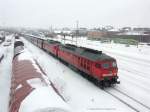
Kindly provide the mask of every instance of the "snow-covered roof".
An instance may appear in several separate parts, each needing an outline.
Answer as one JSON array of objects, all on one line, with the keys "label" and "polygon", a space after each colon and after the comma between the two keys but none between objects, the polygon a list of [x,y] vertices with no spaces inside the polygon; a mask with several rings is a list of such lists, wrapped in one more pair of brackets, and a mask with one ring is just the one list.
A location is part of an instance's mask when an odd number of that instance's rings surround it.
[{"label": "snow-covered roof", "polygon": [[118,32],[119,30],[120,29],[116,29],[114,28],[107,31],[114,32]]},{"label": "snow-covered roof", "polygon": [[20,112],[70,112],[70,109],[67,104],[63,102],[63,100],[59,97],[58,96],[54,91],[53,88],[49,87],[40,87],[33,91],[30,95],[25,98],[21,104],[19,111]]},{"label": "snow-covered roof", "polygon": [[118,34],[119,35],[147,35],[149,34],[144,34],[143,32],[131,31],[127,32],[126,32]]},{"label": "snow-covered roof", "polygon": [[[10,112],[14,112],[13,108],[14,109],[17,109],[14,111],[20,110],[17,112],[70,112],[70,108],[58,94],[50,84],[52,84],[50,82],[44,73],[33,58],[31,54],[25,49],[19,54],[14,57],[13,64],[12,86],[11,90],[11,95],[10,95],[12,100],[11,101]],[[13,105],[17,105],[16,107]],[[21,103],[18,105],[16,104]]]},{"label": "snow-covered roof", "polygon": [[61,30],[54,30],[54,33],[61,33]]}]

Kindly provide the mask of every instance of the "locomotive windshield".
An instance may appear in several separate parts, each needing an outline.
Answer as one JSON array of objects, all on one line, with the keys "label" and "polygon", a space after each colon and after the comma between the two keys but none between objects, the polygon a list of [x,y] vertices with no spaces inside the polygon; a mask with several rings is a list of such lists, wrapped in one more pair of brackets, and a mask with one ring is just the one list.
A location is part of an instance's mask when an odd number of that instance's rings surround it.
[{"label": "locomotive windshield", "polygon": [[117,67],[117,63],[115,62],[113,62],[112,65],[112,67]]},{"label": "locomotive windshield", "polygon": [[102,68],[107,69],[109,68],[109,63],[103,63],[102,66]]}]

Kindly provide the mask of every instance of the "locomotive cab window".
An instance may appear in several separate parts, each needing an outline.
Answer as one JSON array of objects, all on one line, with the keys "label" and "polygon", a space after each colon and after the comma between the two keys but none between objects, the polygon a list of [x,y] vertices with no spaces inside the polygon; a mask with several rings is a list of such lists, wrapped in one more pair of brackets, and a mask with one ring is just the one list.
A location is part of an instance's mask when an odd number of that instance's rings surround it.
[{"label": "locomotive cab window", "polygon": [[117,67],[117,66],[116,62],[112,62],[112,67]]},{"label": "locomotive cab window", "polygon": [[102,67],[105,69],[109,68],[109,63],[104,63],[103,62]]},{"label": "locomotive cab window", "polygon": [[98,64],[95,64],[96,69],[97,68],[100,68],[101,66],[101,65],[97,63]]}]

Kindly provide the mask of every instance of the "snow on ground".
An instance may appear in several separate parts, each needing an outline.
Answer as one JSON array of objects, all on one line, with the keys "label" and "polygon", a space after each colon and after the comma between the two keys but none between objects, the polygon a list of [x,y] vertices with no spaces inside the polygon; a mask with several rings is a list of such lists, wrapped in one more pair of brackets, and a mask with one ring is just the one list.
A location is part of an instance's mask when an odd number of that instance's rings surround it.
[{"label": "snow on ground", "polygon": [[[0,64],[0,112],[8,112],[9,95],[10,88],[11,72],[11,68],[13,67],[11,67],[13,52],[13,44],[10,46],[5,47],[3,46],[5,43],[4,41],[4,43],[0,45],[0,52],[4,51],[3,52],[4,54],[4,58]],[[12,36],[12,35],[8,36],[7,35],[6,39],[9,38],[13,37]]]},{"label": "snow on ground", "polygon": [[22,40],[25,42],[25,45],[31,53],[32,53],[46,73],[51,81],[52,81],[59,90],[59,91],[63,96],[66,100],[66,101],[71,107],[74,111],[79,112],[108,112],[106,111],[115,112],[132,112],[133,110],[128,107],[115,98],[108,94],[104,91],[97,87],[93,84],[78,74],[80,73],[75,72],[69,68],[53,57],[36,47],[25,39]]},{"label": "snow on ground", "polygon": [[51,111],[56,112],[70,112],[70,109],[67,104],[63,102],[63,100],[59,97],[58,96],[55,92],[52,87],[42,86],[44,87],[39,87],[37,88],[25,98],[21,104],[20,109],[19,107],[19,112],[53,112]]},{"label": "snow on ground", "polygon": [[[133,110],[128,107],[115,98],[108,94],[104,91],[100,89],[90,82],[78,74],[80,73],[75,72],[48,54],[33,45],[27,41],[23,39],[26,46],[38,61],[40,65],[48,75],[49,79],[52,80],[55,85],[59,90],[59,91],[63,96],[68,104],[72,107],[74,111],[79,112],[108,112],[106,111],[114,112],[118,111],[119,112],[132,112]],[[77,44],[80,45],[95,49],[100,50],[116,58],[118,63],[119,72],[118,74],[120,78],[121,84],[117,85],[115,88],[124,93],[135,99],[145,105],[150,107],[150,87],[149,89],[150,83],[149,81],[150,77],[150,47],[145,45],[135,46],[126,47],[125,45],[110,43],[101,43],[98,41],[92,41],[85,38],[78,38]],[[4,54],[4,58],[0,64],[0,112],[8,112],[9,93],[10,89],[11,67],[13,52],[13,44],[10,46],[2,46],[6,43],[0,44],[0,53]],[[121,94],[117,93],[114,89],[110,88],[109,90],[120,97],[120,98],[125,99]],[[143,112],[148,112],[145,110],[141,110],[141,108],[134,104],[134,106],[138,109]],[[13,37],[11,36],[7,36],[6,40]],[[70,43],[68,40],[64,43]],[[63,42],[59,37],[58,40]],[[69,39],[69,37],[65,37]]]},{"label": "snow on ground", "polygon": [[[119,75],[121,82],[122,83],[115,88],[117,88],[122,91],[136,99],[146,105],[150,107],[150,94],[149,96],[150,90],[150,81],[149,83],[150,77],[150,47],[148,46],[139,46],[138,48],[135,46],[125,47],[124,45],[114,44],[100,44],[96,46],[89,46],[95,49],[101,50],[110,55],[111,56],[115,57],[117,60],[119,71],[118,75]],[[94,45],[94,42],[93,43]]]},{"label": "snow on ground", "polygon": [[[119,75],[121,83],[121,84],[116,86],[116,88],[128,95],[132,97],[143,104],[150,107],[150,94],[149,96],[150,90],[150,81],[149,83],[150,77],[150,46],[144,45],[139,45],[138,47],[133,45],[131,45],[128,47],[122,44],[108,43],[100,43],[100,41],[94,41],[88,40],[85,38],[78,38],[78,46],[80,45],[94,49],[101,50],[111,56],[116,58],[117,60],[119,71],[118,75]],[[66,41],[65,43],[71,43],[70,41]],[[138,110],[145,111],[141,109],[140,109]],[[59,40],[61,40],[60,37]],[[68,36],[67,38],[69,38]],[[111,91],[113,91],[112,89]]]}]

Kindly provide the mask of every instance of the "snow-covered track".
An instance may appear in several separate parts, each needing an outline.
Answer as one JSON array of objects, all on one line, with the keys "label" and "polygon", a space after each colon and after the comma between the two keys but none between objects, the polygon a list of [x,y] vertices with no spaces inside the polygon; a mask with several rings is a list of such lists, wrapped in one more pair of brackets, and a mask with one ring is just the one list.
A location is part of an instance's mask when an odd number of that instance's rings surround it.
[{"label": "snow-covered track", "polygon": [[116,55],[120,57],[124,57],[124,59],[129,59],[136,62],[136,63],[140,62],[139,63],[143,62],[141,63],[150,63],[150,60],[145,59],[141,58],[134,57],[122,54],[108,51],[105,52],[110,53],[112,53],[110,54]]},{"label": "snow-covered track", "polygon": [[104,91],[117,99],[121,102],[126,105],[132,109],[136,112],[149,112],[150,111],[150,107],[146,105],[134,98],[130,96],[116,88],[113,88],[109,90],[108,89],[104,90]]},{"label": "snow-covered track", "polygon": [[[56,93],[60,96],[62,100],[66,102],[65,98],[60,94],[62,93],[59,93],[59,92],[51,80],[47,80],[49,81],[51,86]],[[39,68],[43,73],[43,74],[47,76],[47,75],[43,70],[42,68],[37,61],[37,60],[34,59],[35,62]]]},{"label": "snow-covered track", "polygon": [[141,61],[140,59],[133,59],[133,57],[129,58],[131,57],[127,57],[123,55],[120,56],[119,54],[107,51],[105,51],[105,52],[114,57],[122,61],[120,62],[123,63],[121,62],[126,63],[128,62],[132,63],[134,65],[138,65],[143,66],[147,69],[149,69],[150,65],[150,64],[149,60],[145,61]]},{"label": "snow-covered track", "polygon": [[[124,81],[128,81],[125,83],[130,83],[130,84],[135,86],[139,88],[140,89],[142,90],[140,91],[145,91],[149,93],[150,91],[150,89],[147,81],[144,82],[143,80],[142,83],[139,83],[138,79],[134,79],[133,81],[133,77],[129,74],[127,74],[128,72],[122,70],[121,72],[122,76],[121,76]],[[135,76],[134,78],[136,78]],[[140,81],[141,81],[141,80],[140,79]]]},{"label": "snow-covered track", "polygon": [[[83,81],[77,85],[78,83],[75,83],[79,81],[80,81],[80,78],[78,76],[75,81],[74,89],[72,94],[70,94],[70,87],[72,91],[72,86],[74,83],[71,83],[75,80],[69,79],[68,81],[68,77],[71,78],[75,76],[76,77],[76,75],[72,75],[73,73],[70,73],[70,69],[69,71],[67,67],[65,67],[57,61],[52,59],[52,57],[44,53],[44,51],[40,50],[39,50],[38,46],[36,49],[36,46],[32,45],[29,46],[29,42],[27,42],[27,48],[29,47],[32,52],[36,54],[35,57],[37,57],[41,55],[42,53],[42,57],[45,57],[45,59],[51,60],[52,66],[51,65],[49,62],[50,61],[40,62],[44,60],[41,58],[38,59],[38,61],[42,67],[47,72],[45,73],[49,73],[49,68],[47,68],[47,65],[49,65],[51,69],[55,65],[60,65],[60,68],[58,67],[61,71],[58,72],[58,76],[57,73],[55,70],[55,69],[50,73],[56,74],[56,77],[59,77],[65,82],[67,86],[65,88],[64,86],[66,94],[62,94],[66,97],[65,95],[67,94],[67,96],[71,97],[71,98],[70,102],[68,99],[68,102],[71,103],[71,107],[72,106],[79,109],[80,111],[84,106],[87,108],[89,108],[89,104],[91,104],[91,102],[90,103],[86,100],[87,101],[83,100],[80,99],[82,95],[87,98],[83,98],[86,99],[87,99],[94,96],[98,96],[98,97],[94,99],[89,101],[95,102],[96,101],[95,99],[97,99],[97,101],[96,103],[92,103],[91,109],[92,108],[100,109],[99,108],[100,103],[101,104],[103,97],[105,102],[106,103],[102,106],[104,107],[106,106],[105,104],[119,112],[123,109],[123,111],[121,112],[129,112],[127,111],[135,112],[133,111],[137,112],[141,111],[142,112],[149,112],[150,110],[148,109],[137,103],[131,99],[114,90],[113,89],[113,88],[108,88],[105,90],[110,90],[110,94],[111,92],[114,96],[111,95],[104,91],[99,89],[99,87],[94,87],[95,85],[92,84],[93,87],[91,87],[92,86],[85,84],[87,85],[83,86],[84,84]],[[149,87],[149,81],[144,77],[144,73],[146,72],[149,67],[149,64],[145,62],[144,63],[140,61],[136,62],[135,59],[133,62],[132,59],[126,58],[120,56],[118,60],[119,64],[119,75],[122,83],[116,88],[122,91],[128,95],[141,102],[149,106],[149,96],[148,98],[149,89],[146,87]],[[148,65],[139,73],[141,74],[136,74],[136,73],[141,70],[135,67],[139,65],[139,66],[143,66]],[[74,90],[80,92],[79,97],[79,99],[77,94],[74,94]],[[49,75],[50,79],[55,79],[55,76],[50,76]],[[80,90],[79,85],[82,85],[83,87],[82,90]],[[118,105],[116,106],[110,106],[115,104],[115,102],[119,102],[117,103]],[[117,94],[120,94],[124,97],[121,97]],[[134,104],[134,106],[131,102],[130,104],[130,99]],[[136,65],[132,67],[129,66],[133,64],[133,65]],[[132,72],[132,69],[136,70],[134,71],[136,72]],[[106,96],[106,97],[103,96],[103,92]],[[100,94],[98,93],[96,91],[100,91]],[[125,70],[124,70],[120,68],[125,68]],[[132,93],[132,90],[136,90],[135,92],[133,91]],[[62,74],[61,77],[60,77],[60,73]],[[88,94],[83,94],[85,93],[90,93]],[[118,97],[119,99],[115,98]],[[24,40],[25,42],[27,41],[25,40]],[[75,74],[79,74],[77,73],[75,73]],[[78,87],[76,88],[75,88],[76,86]],[[95,89],[95,90],[92,89],[96,88]],[[82,92],[83,89],[84,92]],[[93,94],[91,92],[92,90]],[[88,110],[84,111],[86,112]],[[141,78],[141,83],[140,81]],[[84,91],[83,88],[85,89]],[[122,63],[123,61],[123,65]],[[137,92],[137,96],[136,94]],[[78,102],[77,100],[78,98]]]},{"label": "snow-covered track", "polygon": [[134,67],[130,68],[128,68],[125,66],[126,67],[122,66],[119,66],[119,69],[125,71],[132,73],[134,73],[131,75],[135,75],[141,77],[141,78],[150,79],[149,73],[148,73],[144,71],[135,69]]}]

